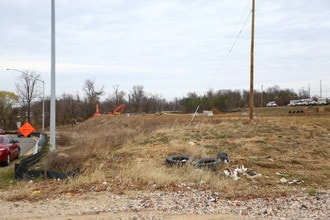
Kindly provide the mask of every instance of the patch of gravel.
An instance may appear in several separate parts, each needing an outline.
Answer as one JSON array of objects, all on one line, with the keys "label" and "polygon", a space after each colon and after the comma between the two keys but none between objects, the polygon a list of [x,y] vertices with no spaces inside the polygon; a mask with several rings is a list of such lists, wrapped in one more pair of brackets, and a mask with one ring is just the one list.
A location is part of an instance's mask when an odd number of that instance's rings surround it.
[{"label": "patch of gravel", "polygon": [[[0,199],[0,205],[2,209],[1,219],[22,219],[22,215],[26,219],[135,219],[209,219],[312,219],[330,219],[330,191],[322,192],[315,195],[310,195],[302,193],[293,196],[274,198],[276,199],[264,198],[245,200],[224,200],[218,192],[192,190],[187,191],[171,192],[145,192],[141,193],[137,192],[123,195],[116,195],[109,192],[93,192],[80,195],[68,194],[62,195],[55,199],[48,199],[36,202],[22,201],[14,202],[10,202]],[[2,199],[4,193],[0,193]]]}]

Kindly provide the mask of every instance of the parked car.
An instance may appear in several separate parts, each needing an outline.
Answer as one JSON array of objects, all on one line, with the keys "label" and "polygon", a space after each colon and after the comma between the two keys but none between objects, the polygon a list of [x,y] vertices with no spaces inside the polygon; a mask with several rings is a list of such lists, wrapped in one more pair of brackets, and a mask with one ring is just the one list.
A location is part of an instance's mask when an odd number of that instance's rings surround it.
[{"label": "parked car", "polygon": [[5,130],[0,128],[0,135],[4,135],[5,134]]},{"label": "parked car", "polygon": [[19,158],[20,154],[20,148],[19,143],[16,139],[15,141],[11,136],[7,135],[0,135],[0,162],[8,166],[12,160]]},{"label": "parked car", "polygon": [[266,107],[277,107],[278,106],[275,101],[270,101],[272,102],[268,102],[266,105]]}]

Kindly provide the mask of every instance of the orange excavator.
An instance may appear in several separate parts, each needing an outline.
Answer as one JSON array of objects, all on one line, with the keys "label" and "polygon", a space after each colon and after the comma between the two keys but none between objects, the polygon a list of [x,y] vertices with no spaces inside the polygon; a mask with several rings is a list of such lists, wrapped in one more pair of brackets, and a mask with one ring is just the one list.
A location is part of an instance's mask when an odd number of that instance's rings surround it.
[{"label": "orange excavator", "polygon": [[[125,104],[122,104],[114,108],[113,112],[112,110],[112,115],[120,115],[122,112],[123,114],[123,112],[125,108]],[[121,113],[117,111],[121,110]]]}]

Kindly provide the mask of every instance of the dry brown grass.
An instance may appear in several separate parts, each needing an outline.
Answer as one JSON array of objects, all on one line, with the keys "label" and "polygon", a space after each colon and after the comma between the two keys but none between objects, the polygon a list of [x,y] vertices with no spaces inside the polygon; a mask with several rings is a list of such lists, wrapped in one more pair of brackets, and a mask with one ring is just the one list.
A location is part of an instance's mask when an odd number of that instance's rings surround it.
[{"label": "dry brown grass", "polygon": [[[192,115],[168,115],[100,116],[89,120],[73,128],[63,128],[59,131],[59,138],[56,155],[49,156],[44,165],[49,169],[64,171],[80,168],[81,174],[75,178],[61,181],[41,181],[36,184],[19,184],[27,198],[37,199],[63,193],[81,193],[91,190],[102,191],[106,190],[116,193],[124,193],[131,190],[185,190],[189,188],[204,189],[214,189],[229,198],[239,197],[246,198],[268,196],[272,197],[289,194],[299,191],[313,191],[329,189],[329,175],[330,119],[329,114],[296,116],[263,116],[251,121],[240,115],[221,114],[213,117],[197,116],[189,127],[188,125]],[[190,155],[196,158],[215,157],[218,152],[227,152],[232,160],[229,165],[220,167],[216,172],[198,169],[190,164],[182,167],[167,167],[164,160],[168,155],[177,154],[183,154]],[[242,165],[260,173],[261,177],[252,179],[242,178],[236,181],[223,175],[222,171],[226,168],[232,169]],[[299,183],[287,184],[279,183],[282,176],[291,181],[296,179]],[[7,199],[13,200],[22,198],[21,194],[17,194]]]}]

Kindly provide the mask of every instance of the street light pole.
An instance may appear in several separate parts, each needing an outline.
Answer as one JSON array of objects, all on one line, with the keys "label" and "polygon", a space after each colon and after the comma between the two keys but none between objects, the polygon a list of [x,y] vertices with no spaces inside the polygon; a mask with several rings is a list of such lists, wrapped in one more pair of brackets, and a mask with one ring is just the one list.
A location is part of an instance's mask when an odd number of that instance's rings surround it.
[{"label": "street light pole", "polygon": [[29,75],[23,71],[22,71],[18,69],[13,69],[7,68],[6,70],[12,71],[16,71],[20,72],[26,76],[27,76],[43,83],[43,93],[42,110],[42,133],[46,132],[45,131],[44,125],[45,123],[45,84],[44,80],[41,80],[35,77],[33,77]]},{"label": "street light pole", "polygon": [[45,131],[45,84],[43,80],[41,81],[43,84],[43,97],[42,112],[42,132],[44,135]]},{"label": "street light pole", "polygon": [[56,147],[56,105],[55,86],[55,74],[56,70],[55,66],[56,62],[55,51],[55,6],[55,0],[51,0],[51,87],[50,108],[50,151],[55,153]]}]

